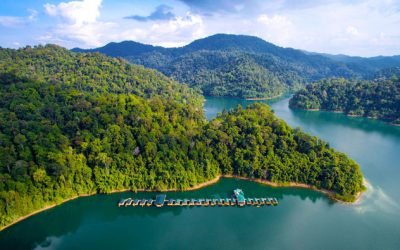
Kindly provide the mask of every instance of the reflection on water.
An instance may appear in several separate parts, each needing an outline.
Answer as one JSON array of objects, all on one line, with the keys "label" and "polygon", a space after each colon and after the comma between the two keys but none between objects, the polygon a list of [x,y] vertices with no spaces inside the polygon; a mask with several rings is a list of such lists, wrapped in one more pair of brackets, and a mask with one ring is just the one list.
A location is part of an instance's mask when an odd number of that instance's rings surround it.
[{"label": "reflection on water", "polygon": [[57,249],[60,245],[62,241],[62,239],[57,237],[51,236],[50,237],[46,237],[46,239],[41,243],[35,247],[34,246],[34,250],[46,250]]},{"label": "reflection on water", "polygon": [[[121,198],[133,197],[140,198],[156,197],[157,193],[150,193],[142,192],[138,193],[128,192],[79,198],[30,218],[2,232],[0,239],[0,245],[10,246],[14,249],[25,249],[29,248],[42,249],[56,249],[78,235],[91,233],[89,232],[81,232],[89,228],[108,225],[132,232],[139,233],[143,223],[153,226],[160,220],[178,224],[184,222],[187,217],[194,213],[209,215],[211,220],[218,218],[229,221],[230,215],[238,213],[242,216],[252,214],[255,210],[264,216],[268,217],[271,211],[282,213],[286,209],[292,210],[286,201],[297,200],[297,202],[304,202],[311,204],[322,201],[329,206],[336,204],[322,194],[311,190],[290,188],[275,188],[256,183],[240,180],[223,178],[218,183],[200,190],[185,192],[173,192],[167,193],[168,197],[175,198],[220,198],[231,197],[233,188],[240,187],[245,191],[246,196],[253,197],[271,196],[275,197],[280,201],[280,205],[276,207],[243,207],[165,207],[161,208],[151,207],[116,207],[117,201]],[[24,240],[15,240],[24,234]],[[206,223],[201,227],[207,227]]]},{"label": "reflection on water", "polygon": [[[289,115],[295,117],[295,122],[303,124],[305,128],[317,126],[320,127],[326,127],[334,129],[332,130],[337,130],[341,128],[353,129],[355,131],[361,131],[370,134],[378,132],[380,136],[386,135],[391,137],[395,137],[400,139],[400,128],[397,126],[390,125],[382,121],[374,120],[366,118],[358,117],[349,117],[341,113],[336,113],[320,111],[318,112],[312,111],[296,110],[292,110],[283,105],[288,102],[283,102],[278,105],[274,106],[277,111],[278,117],[281,113],[283,119]],[[279,108],[279,112],[277,109]]]}]

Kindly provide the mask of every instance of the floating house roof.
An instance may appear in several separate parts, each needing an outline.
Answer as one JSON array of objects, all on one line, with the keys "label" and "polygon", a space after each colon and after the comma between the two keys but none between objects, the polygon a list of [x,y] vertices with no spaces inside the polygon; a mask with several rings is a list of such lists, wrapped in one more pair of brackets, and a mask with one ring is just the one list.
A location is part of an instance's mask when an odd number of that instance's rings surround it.
[{"label": "floating house roof", "polygon": [[166,197],[166,195],[164,194],[160,194],[162,195],[157,195],[156,198],[155,204],[158,205],[163,205],[165,201]]}]

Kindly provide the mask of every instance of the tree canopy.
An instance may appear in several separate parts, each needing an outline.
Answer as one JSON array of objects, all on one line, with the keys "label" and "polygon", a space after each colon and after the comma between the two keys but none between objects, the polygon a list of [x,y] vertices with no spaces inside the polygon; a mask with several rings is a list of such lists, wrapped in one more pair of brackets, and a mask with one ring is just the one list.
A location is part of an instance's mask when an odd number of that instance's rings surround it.
[{"label": "tree canopy", "polygon": [[304,109],[318,109],[330,111],[341,111],[348,115],[361,116],[383,120],[395,124],[400,124],[400,82],[398,76],[393,76],[389,79],[385,78],[374,81],[367,81],[339,79],[326,79],[307,86],[306,88],[297,92],[290,101],[290,107]]},{"label": "tree canopy", "polygon": [[0,48],[0,226],[6,225],[31,212],[80,194],[97,192],[102,193],[125,189],[138,190],[161,190],[172,189],[183,190],[211,179],[221,174],[233,174],[270,180],[276,182],[301,182],[334,191],[340,199],[351,200],[362,188],[362,175],[358,165],[343,154],[331,149],[328,144],[297,129],[292,129],[283,121],[275,117],[267,105],[256,104],[246,109],[239,108],[222,114],[208,123],[201,108],[203,99],[197,92],[166,77],[160,73],[137,66],[133,66],[122,60],[110,58],[99,54],[77,54],[56,46],[50,45],[16,50]]},{"label": "tree canopy", "polygon": [[400,65],[400,56],[366,58],[341,55],[336,56],[325,54],[312,53],[296,49],[280,47],[253,36],[221,34],[217,34],[202,39],[196,40],[185,46],[177,48],[167,48],[142,44],[131,41],[125,41],[118,43],[109,43],[103,47],[86,50],[76,48],[72,51],[81,52],[98,52],[115,57],[122,57],[132,63],[159,70],[168,76],[197,89],[202,90],[205,95],[218,96],[229,96],[243,98],[270,98],[288,91],[296,91],[310,82],[329,77],[362,78],[367,78],[383,68],[395,67]]}]

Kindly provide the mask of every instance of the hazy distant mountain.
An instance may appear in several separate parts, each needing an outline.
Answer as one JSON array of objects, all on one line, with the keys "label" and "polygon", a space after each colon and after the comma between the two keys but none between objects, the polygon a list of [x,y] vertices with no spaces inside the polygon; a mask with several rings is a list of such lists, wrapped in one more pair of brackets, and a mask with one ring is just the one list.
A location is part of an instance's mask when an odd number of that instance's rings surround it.
[{"label": "hazy distant mountain", "polygon": [[146,53],[161,50],[167,50],[163,48],[156,46],[148,45],[132,41],[125,41],[118,43],[112,42],[102,47],[93,49],[88,49],[88,50],[76,48],[72,49],[72,51],[77,52],[98,52],[111,56],[116,57],[137,56]]},{"label": "hazy distant mountain", "polygon": [[240,35],[219,34],[197,40],[183,47],[177,48],[165,48],[157,46],[147,45],[131,41],[126,41],[119,43],[110,43],[103,47],[87,50],[76,48],[71,51],[78,52],[98,52],[117,57],[122,57],[134,64],[140,64],[146,67],[154,68],[181,82],[187,83],[192,87],[201,89],[206,95],[220,95],[242,97],[246,98],[253,97],[269,97],[278,95],[289,89],[295,89],[307,83],[328,77],[366,78],[385,68],[400,66],[400,56],[363,58],[340,55],[332,55],[307,52],[290,48],[283,48],[267,42],[257,37]]},{"label": "hazy distant mountain", "polygon": [[339,54],[340,55],[320,54],[321,55],[331,59],[335,61],[342,62],[346,63],[352,70],[356,71],[365,76],[372,75],[383,69],[397,67],[395,66],[400,66],[400,55],[392,56],[381,56],[371,57],[365,58],[367,57],[350,56]]},{"label": "hazy distant mountain", "polygon": [[400,79],[400,67],[391,67],[389,68],[385,68],[377,72],[369,77],[370,79],[375,80],[393,80]]}]

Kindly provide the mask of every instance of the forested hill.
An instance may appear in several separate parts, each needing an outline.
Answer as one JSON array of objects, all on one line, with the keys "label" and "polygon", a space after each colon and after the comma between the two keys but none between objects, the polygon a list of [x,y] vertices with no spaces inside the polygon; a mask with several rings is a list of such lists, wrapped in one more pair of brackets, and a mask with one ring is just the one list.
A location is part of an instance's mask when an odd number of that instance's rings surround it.
[{"label": "forested hill", "polygon": [[347,56],[331,58],[327,55],[305,52],[300,50],[279,47],[253,36],[218,34],[206,38],[197,40],[181,48],[165,48],[142,44],[130,41],[126,41],[119,43],[111,43],[99,48],[88,50],[84,50],[77,48],[72,50],[78,52],[99,52],[116,57],[122,57],[133,63],[156,69],[171,77],[192,87],[200,89],[207,95],[240,97],[244,98],[259,97],[259,98],[276,96],[288,90],[294,90],[307,83],[328,77],[362,78],[373,74],[377,71],[387,67],[400,66],[400,58],[395,57],[363,58],[347,57]]},{"label": "forested hill", "polygon": [[98,54],[77,54],[56,46],[50,45],[16,50],[0,48],[0,226],[4,226],[31,212],[81,194],[102,193],[125,189],[165,190],[170,189],[183,190],[212,179],[221,174],[231,174],[264,179],[279,183],[294,182],[305,183],[334,192],[337,198],[344,200],[354,200],[355,195],[363,189],[360,168],[354,161],[330,148],[328,144],[297,129],[292,129],[283,121],[275,117],[269,106],[258,104],[245,109],[240,108],[224,113],[210,122],[206,120],[202,111],[202,96],[185,86],[178,84],[153,70],[131,65],[124,61]]},{"label": "forested hill", "polygon": [[400,125],[400,79],[391,73],[395,72],[392,70],[386,75],[392,75],[390,79],[383,77],[387,74],[382,73],[380,80],[372,81],[360,81],[341,79],[327,79],[307,86],[306,89],[298,91],[290,101],[290,107],[304,109],[318,109],[330,111],[341,111],[348,115],[361,116],[384,120],[394,124]]},{"label": "forested hill", "polygon": [[373,75],[378,71],[383,69],[383,70],[397,66],[400,66],[400,55],[392,56],[378,56],[366,58],[362,57],[350,56],[342,55],[338,55],[320,54],[331,59],[335,61],[346,63],[351,69],[358,72],[362,75],[367,77]]},{"label": "forested hill", "polygon": [[180,101],[184,103],[191,102],[195,105],[201,105],[202,99],[196,91],[174,81],[159,72],[155,70],[147,69],[141,66],[127,64],[125,60],[112,58],[98,53],[94,53],[86,55],[72,53],[64,48],[54,45],[47,45],[34,48],[28,47],[19,50],[3,49],[0,48],[0,79],[3,84],[12,83],[16,77],[20,80],[33,80],[40,82],[52,83],[54,85],[61,84],[64,88],[75,89],[78,91],[85,92],[105,93],[109,92],[117,94],[123,93],[128,94],[134,94],[146,98],[157,96]]},{"label": "forested hill", "polygon": [[400,79],[400,67],[389,67],[391,68],[386,68],[379,71],[374,74],[370,77],[370,79],[375,81],[384,80],[393,80]]}]

